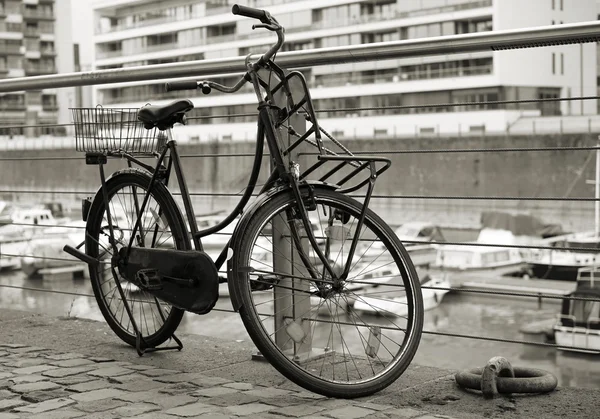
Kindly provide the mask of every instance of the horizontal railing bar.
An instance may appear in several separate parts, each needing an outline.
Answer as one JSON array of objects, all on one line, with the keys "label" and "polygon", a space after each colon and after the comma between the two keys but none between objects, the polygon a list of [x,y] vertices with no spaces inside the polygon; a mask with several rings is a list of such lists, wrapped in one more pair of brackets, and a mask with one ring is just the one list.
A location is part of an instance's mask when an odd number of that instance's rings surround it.
[{"label": "horizontal railing bar", "polygon": [[[600,37],[600,22],[584,22],[578,23],[467,34],[357,45],[277,53],[277,61],[280,65],[290,68],[390,59],[482,51],[495,51],[519,48],[526,48],[598,41]],[[0,80],[0,92],[66,87],[182,77],[200,77],[217,73],[221,74],[245,72],[244,57],[231,57],[227,58],[163,64],[75,73],[28,77]]]},{"label": "horizontal railing bar", "polygon": [[[370,199],[417,199],[440,200],[496,200],[539,201],[561,201],[584,202],[591,202],[600,201],[600,198],[566,197],[528,197],[506,196],[446,196],[434,195],[430,196],[420,195],[372,195]],[[68,191],[58,190],[46,191],[24,190],[6,190],[0,190],[0,193],[12,194],[10,193],[24,194],[95,194],[97,191]],[[215,197],[239,197],[242,193],[214,193],[190,192],[190,196]],[[365,195],[349,194],[348,196],[355,198],[365,198]],[[172,193],[176,196],[182,193]],[[256,193],[251,196],[258,196]]]},{"label": "horizontal railing bar", "polygon": [[[580,146],[576,147],[548,147],[526,148],[517,147],[511,148],[485,148],[463,149],[420,149],[398,150],[369,151],[369,154],[376,155],[410,154],[461,153],[516,152],[539,152],[546,151],[550,152],[563,151],[583,151],[600,150],[600,146]],[[254,157],[255,153],[225,153],[221,154],[186,154],[179,156],[182,158],[220,158],[243,157]],[[0,161],[38,161],[71,160],[78,160],[83,161],[83,157],[8,157],[4,158],[0,158]],[[316,152],[303,152],[298,154],[299,156],[306,155],[320,155]],[[262,158],[270,157],[268,153],[265,153]],[[353,154],[359,154],[359,152],[350,150]]]}]

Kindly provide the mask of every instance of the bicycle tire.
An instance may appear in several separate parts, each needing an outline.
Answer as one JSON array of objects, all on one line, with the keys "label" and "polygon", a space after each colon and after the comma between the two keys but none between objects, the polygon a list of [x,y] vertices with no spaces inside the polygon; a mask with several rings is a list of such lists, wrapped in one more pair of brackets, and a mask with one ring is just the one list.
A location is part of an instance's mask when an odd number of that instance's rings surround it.
[{"label": "bicycle tire", "polygon": [[[91,205],[86,226],[86,253],[95,258],[102,257],[105,261],[96,268],[90,267],[90,278],[95,297],[102,314],[108,324],[118,337],[131,346],[136,346],[136,335],[116,286],[116,280],[120,282],[139,329],[148,347],[156,347],[171,337],[181,322],[184,311],[159,300],[122,278],[114,278],[107,258],[112,256],[108,242],[103,236],[108,237],[109,232],[102,190],[99,190]],[[182,215],[167,188],[161,182],[155,182],[150,198],[146,206],[143,221],[144,231],[149,232],[154,228],[152,243],[152,247],[171,247],[181,250],[189,250],[190,245],[185,232],[185,225]],[[117,241],[122,245],[130,243],[127,231],[131,232],[135,222],[135,196],[140,206],[152,179],[149,174],[137,169],[126,169],[114,175],[106,181],[107,190],[115,234],[122,235]],[[152,330],[148,322],[147,314],[151,315]],[[143,243],[146,244],[148,234],[144,234]],[[131,197],[131,203],[124,202],[127,197]],[[160,239],[156,238],[160,228]],[[160,313],[159,309],[163,311],[164,320]],[[123,229],[123,223],[128,224]]]},{"label": "bicycle tire", "polygon": [[[247,222],[242,237],[234,243],[232,267],[235,291],[241,301],[239,312],[248,333],[263,356],[283,375],[304,388],[328,397],[352,398],[370,395],[390,385],[404,372],[412,360],[419,345],[423,322],[423,304],[420,285],[416,271],[407,252],[391,228],[371,210],[367,209],[363,226],[359,232],[360,247],[365,251],[358,260],[352,259],[353,267],[342,289],[337,293],[314,295],[318,288],[317,281],[307,280],[306,269],[298,262],[294,251],[284,249],[292,242],[277,226],[289,222],[291,212],[298,206],[290,191],[273,196],[258,209]],[[317,205],[308,215],[313,218],[318,215],[314,235],[321,234],[319,246],[330,249],[325,256],[337,263],[330,250],[338,246],[338,258],[348,243],[344,236],[351,233],[363,207],[361,203],[329,188],[314,185],[309,194]],[[382,317],[376,318],[356,308],[361,303],[378,300],[375,286],[391,286],[398,276],[402,282],[397,291],[405,293],[407,314],[403,318],[394,316],[379,303],[369,303]],[[280,266],[275,267],[276,253],[292,272],[292,277],[285,278]],[[348,344],[343,334],[347,331],[360,342]],[[320,323],[325,324],[327,337],[315,331]],[[320,206],[327,215],[327,228],[322,225]],[[367,315],[369,321],[356,324],[356,320],[361,313]],[[390,353],[391,359],[388,363],[379,355],[383,350]],[[273,242],[269,243],[269,233],[273,240],[281,240],[276,249]],[[345,367],[336,377],[336,363]],[[362,234],[368,229],[378,241]],[[310,260],[314,260],[314,249],[307,249]],[[405,335],[398,343],[394,341],[396,335]],[[362,377],[363,372],[373,372],[372,377]],[[394,355],[385,345],[398,349]],[[294,304],[289,303],[290,293],[294,294]],[[356,331],[346,329],[351,321]],[[363,292],[354,290],[362,282]],[[381,254],[386,256],[379,261],[384,264],[376,266]],[[278,327],[276,316],[282,312]],[[306,347],[309,337],[312,342],[310,348]],[[335,358],[341,347],[342,357]],[[383,335],[393,343],[383,342]],[[361,281],[369,274],[373,279]],[[328,315],[331,320],[322,319],[323,314]],[[335,334],[339,331],[340,338],[337,343]],[[349,353],[356,349],[359,357]],[[263,273],[273,270],[272,276]],[[266,313],[272,306],[274,313]],[[273,249],[273,255],[268,254],[269,248]],[[310,309],[305,305],[308,298]],[[325,280],[328,276],[316,277]],[[364,257],[365,265],[359,260]],[[406,327],[398,326],[401,321]]]}]

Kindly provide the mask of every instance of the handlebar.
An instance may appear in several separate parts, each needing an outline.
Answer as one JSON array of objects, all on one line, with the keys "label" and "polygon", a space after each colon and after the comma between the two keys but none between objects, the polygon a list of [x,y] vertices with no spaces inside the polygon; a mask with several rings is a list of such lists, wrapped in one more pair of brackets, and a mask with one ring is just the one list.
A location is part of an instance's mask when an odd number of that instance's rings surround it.
[{"label": "handlebar", "polygon": [[[264,28],[276,32],[278,38],[277,42],[254,63],[250,72],[255,72],[275,55],[284,43],[284,29],[268,11],[235,4],[232,7],[232,14],[243,16],[260,20],[261,24],[252,26],[254,28]],[[195,90],[201,87],[203,94],[209,94],[213,88],[222,92],[229,93],[237,92],[246,82],[251,80],[248,72],[233,86],[226,86],[210,81],[181,81],[169,82],[165,84],[165,88],[166,92],[178,90]]]},{"label": "handlebar", "polygon": [[260,20],[263,24],[270,24],[272,20],[271,15],[267,11],[236,4],[232,8],[232,13],[235,15],[239,15]]}]

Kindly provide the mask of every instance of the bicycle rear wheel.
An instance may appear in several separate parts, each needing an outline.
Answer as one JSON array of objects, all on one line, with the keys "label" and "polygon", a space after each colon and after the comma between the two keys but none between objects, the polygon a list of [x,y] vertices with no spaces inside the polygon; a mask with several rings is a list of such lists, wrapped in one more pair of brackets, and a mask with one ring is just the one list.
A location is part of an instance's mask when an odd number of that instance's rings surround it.
[{"label": "bicycle rear wheel", "polygon": [[[119,274],[119,270],[113,257],[113,250],[109,243],[110,230],[103,196],[100,191],[94,199],[88,215],[86,241],[86,253],[95,258],[100,258],[101,262],[97,268],[90,267],[90,278],[97,303],[106,321],[111,328],[123,341],[132,346],[136,347],[136,336],[134,327],[124,305],[129,304],[135,322],[140,333],[149,347],[158,346],[172,336],[181,321],[184,311],[160,300],[129,282]],[[141,217],[141,229],[137,230],[133,246],[169,248],[187,250],[190,246],[185,233],[185,224],[175,202],[164,185],[156,181]],[[136,169],[124,170],[107,180],[108,205],[118,249],[128,246],[138,214],[151,180],[149,175]],[[117,288],[117,281],[121,286],[126,297],[123,300]]]},{"label": "bicycle rear wheel", "polygon": [[[296,210],[297,204],[290,192],[276,195],[263,205],[248,222],[242,238],[234,245],[233,272],[233,286],[241,304],[240,315],[250,336],[259,350],[272,365],[288,378],[306,389],[331,397],[351,398],[369,395],[388,386],[402,374],[413,358],[420,340],[423,318],[423,306],[419,280],[408,254],[389,226],[371,210],[367,210],[363,228],[358,232],[357,224],[363,205],[357,201],[325,187],[315,187],[310,195],[316,205],[309,215],[319,247],[338,272],[343,272],[352,241],[356,236],[358,243],[348,276],[342,285],[335,286],[307,239],[300,240],[312,268],[307,268],[293,244],[291,232],[294,228],[302,235]],[[308,269],[315,269],[317,276],[311,276]]]}]

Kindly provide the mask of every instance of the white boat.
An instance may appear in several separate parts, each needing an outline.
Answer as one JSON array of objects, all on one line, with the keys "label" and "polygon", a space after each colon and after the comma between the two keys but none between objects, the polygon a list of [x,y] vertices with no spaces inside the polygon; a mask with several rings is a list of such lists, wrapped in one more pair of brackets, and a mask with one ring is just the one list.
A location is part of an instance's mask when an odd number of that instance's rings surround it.
[{"label": "white boat", "polygon": [[558,321],[554,327],[554,334],[557,347],[562,350],[596,354],[600,354],[600,266],[593,266],[579,269],[575,291],[570,294],[571,297],[579,297],[593,300],[578,300],[564,299],[562,309]]},{"label": "white boat", "polygon": [[555,247],[560,249],[544,249],[533,252],[527,260],[533,275],[537,278],[544,279],[576,281],[578,272],[582,268],[600,264],[600,238],[594,230],[589,232],[578,233],[554,237],[547,240],[546,246]]},{"label": "white boat", "polygon": [[21,209],[12,213],[10,223],[0,226],[0,269],[17,269],[21,267],[21,258],[25,253],[31,242],[37,237],[44,237],[44,230],[56,225],[56,221],[49,209],[39,208],[32,208],[28,209]]},{"label": "white boat", "polygon": [[[446,241],[439,226],[427,221],[410,221],[403,224],[395,230],[395,233],[403,244],[409,255],[414,266],[419,267],[428,267],[434,264],[436,260],[438,243]],[[381,242],[373,243],[364,243],[357,251],[356,259],[364,262],[379,258],[381,253],[385,248]]]},{"label": "white boat", "polygon": [[[400,317],[408,315],[408,306],[405,292],[402,286],[401,279],[399,275],[379,287],[373,288],[364,293],[359,295],[354,302],[353,310],[371,313],[375,315],[388,316],[392,315]],[[426,275],[423,280],[421,285],[423,298],[424,310],[430,310],[438,306],[442,301],[445,295],[449,292],[450,284],[446,276],[432,276]]]},{"label": "white boat", "polygon": [[527,249],[511,247],[504,247],[504,245],[515,246],[543,246],[545,236],[555,234],[561,227],[551,224],[547,224],[528,214],[513,214],[502,212],[483,212],[481,218],[482,228],[475,243],[460,245],[438,245],[435,267],[443,269],[476,272],[491,272],[502,275],[517,272],[526,267],[531,251]]}]

